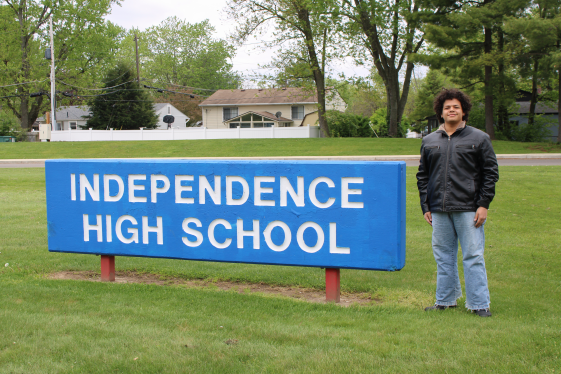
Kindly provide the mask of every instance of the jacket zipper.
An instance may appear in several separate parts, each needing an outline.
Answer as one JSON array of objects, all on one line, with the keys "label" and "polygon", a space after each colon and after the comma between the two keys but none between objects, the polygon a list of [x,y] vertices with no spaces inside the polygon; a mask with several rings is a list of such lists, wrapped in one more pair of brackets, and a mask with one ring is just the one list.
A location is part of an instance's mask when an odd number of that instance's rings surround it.
[{"label": "jacket zipper", "polygon": [[450,143],[451,137],[450,135],[448,136],[447,153],[446,167],[445,176],[445,182],[444,189],[445,187],[444,193],[442,207],[442,211],[445,211],[445,205],[447,189],[448,175],[448,171],[449,157]]}]

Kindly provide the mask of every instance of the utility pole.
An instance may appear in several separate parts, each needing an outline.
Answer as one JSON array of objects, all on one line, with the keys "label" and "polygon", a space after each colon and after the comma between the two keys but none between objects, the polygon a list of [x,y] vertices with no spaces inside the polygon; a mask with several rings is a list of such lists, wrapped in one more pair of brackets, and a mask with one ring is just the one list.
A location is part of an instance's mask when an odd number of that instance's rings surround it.
[{"label": "utility pole", "polygon": [[50,18],[50,36],[51,58],[51,73],[50,77],[51,83],[51,121],[53,128],[53,130],[57,130],[55,106],[56,97],[55,78],[55,54],[54,45],[53,28],[52,15]]},{"label": "utility pole", "polygon": [[135,38],[136,56],[136,60],[137,78],[138,83],[140,86],[140,73],[139,60],[138,43],[138,39],[136,33],[135,34]]}]

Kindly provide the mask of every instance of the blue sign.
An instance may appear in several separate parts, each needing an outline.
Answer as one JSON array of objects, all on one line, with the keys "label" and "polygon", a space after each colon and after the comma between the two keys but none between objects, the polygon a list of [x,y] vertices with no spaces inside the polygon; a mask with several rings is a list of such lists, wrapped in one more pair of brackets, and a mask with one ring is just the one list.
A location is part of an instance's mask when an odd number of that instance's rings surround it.
[{"label": "blue sign", "polygon": [[399,271],[405,264],[405,162],[274,161],[156,160],[50,160],[45,162],[49,251],[121,256],[137,256],[194,260]]}]

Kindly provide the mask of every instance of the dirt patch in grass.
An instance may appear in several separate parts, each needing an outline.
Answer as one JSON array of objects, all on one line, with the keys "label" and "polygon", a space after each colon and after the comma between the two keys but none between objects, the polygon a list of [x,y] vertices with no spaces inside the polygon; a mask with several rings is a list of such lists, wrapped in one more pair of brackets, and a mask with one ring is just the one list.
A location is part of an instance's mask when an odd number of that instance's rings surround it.
[{"label": "dirt patch in grass", "polygon": [[553,152],[556,153],[561,152],[561,145],[552,143],[543,143],[545,144],[540,144],[529,146],[526,148],[533,151],[539,151],[549,153]]},{"label": "dirt patch in grass", "polygon": [[[321,303],[326,303],[325,298],[325,291],[314,289],[295,287],[223,281],[199,280],[189,280],[147,273],[127,272],[120,271],[115,273],[115,283],[131,283],[152,284],[164,286],[172,286],[190,288],[199,288],[218,289],[226,291],[237,292],[241,294],[246,293],[250,294],[255,293],[280,296],[303,300],[308,302]],[[100,282],[100,274],[93,271],[65,271],[52,274],[48,276],[49,279],[68,280],[80,280]],[[365,305],[373,303],[381,303],[379,299],[372,299],[371,295],[367,293],[348,293],[342,292],[340,298],[340,306],[349,306],[355,304]]]}]

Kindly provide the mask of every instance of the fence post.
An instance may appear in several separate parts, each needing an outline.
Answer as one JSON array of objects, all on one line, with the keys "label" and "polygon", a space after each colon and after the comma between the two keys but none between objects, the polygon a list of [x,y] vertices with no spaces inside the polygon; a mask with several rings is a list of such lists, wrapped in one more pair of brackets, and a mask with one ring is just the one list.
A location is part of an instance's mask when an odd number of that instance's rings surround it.
[{"label": "fence post", "polygon": [[113,130],[115,129],[111,128],[110,129],[111,141],[113,141]]},{"label": "fence post", "polygon": [[143,140],[143,127],[140,128],[141,140]]},{"label": "fence post", "polygon": [[207,133],[206,129],[207,131],[206,127],[203,127],[203,132],[205,141],[207,138]]},{"label": "fence post", "polygon": [[89,128],[90,140],[91,141],[93,141],[93,128]]},{"label": "fence post", "polygon": [[241,125],[238,125],[237,128],[237,133],[238,139],[241,138]]},{"label": "fence post", "polygon": [[171,128],[172,132],[172,140],[175,140],[174,128],[173,127]]}]

